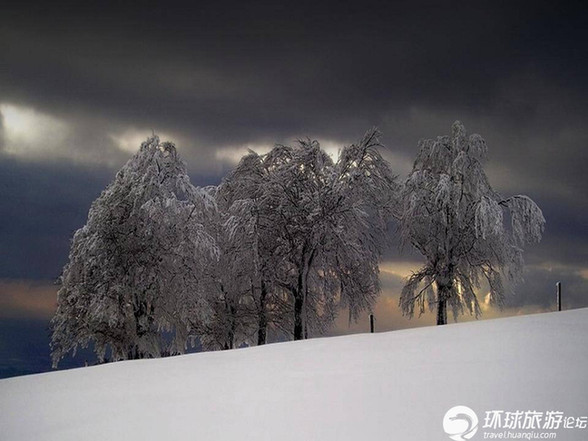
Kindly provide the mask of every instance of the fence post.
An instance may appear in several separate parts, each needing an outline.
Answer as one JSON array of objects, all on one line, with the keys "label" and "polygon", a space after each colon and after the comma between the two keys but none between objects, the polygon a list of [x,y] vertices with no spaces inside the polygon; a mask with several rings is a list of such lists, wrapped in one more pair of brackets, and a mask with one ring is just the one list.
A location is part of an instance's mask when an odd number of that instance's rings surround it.
[{"label": "fence post", "polygon": [[557,292],[557,310],[560,311],[562,310],[561,295],[561,282],[557,282],[556,284]]},{"label": "fence post", "polygon": [[372,314],[369,315],[370,325],[370,333],[374,333],[375,329],[374,320],[374,315]]}]

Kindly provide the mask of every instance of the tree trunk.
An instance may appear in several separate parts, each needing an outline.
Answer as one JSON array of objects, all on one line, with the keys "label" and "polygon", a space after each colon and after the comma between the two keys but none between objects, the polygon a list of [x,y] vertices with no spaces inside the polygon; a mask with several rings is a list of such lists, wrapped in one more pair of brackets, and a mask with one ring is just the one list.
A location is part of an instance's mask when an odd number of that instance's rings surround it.
[{"label": "tree trunk", "polygon": [[301,261],[298,270],[297,287],[294,293],[294,340],[301,340],[305,338],[305,330],[306,326],[304,325],[305,311],[305,306],[308,288],[308,276],[315,254],[315,250],[310,251],[307,243],[303,248]]},{"label": "tree trunk", "polygon": [[299,269],[298,273],[297,282],[297,287],[294,292],[294,340],[302,340],[304,337],[303,315],[304,309],[305,289],[305,285],[304,283],[305,279],[304,268],[306,263],[303,259],[303,263]]},{"label": "tree trunk", "polygon": [[133,344],[128,350],[128,354],[127,357],[129,360],[133,360],[142,358],[144,357],[142,357],[137,344]]},{"label": "tree trunk", "polygon": [[[316,250],[313,250],[308,253],[307,256],[303,261],[302,271],[299,276],[298,283],[299,289],[298,291],[301,298],[301,324],[300,339],[308,339],[308,313],[307,308],[308,286],[308,280],[311,266],[315,256]],[[309,249],[305,245],[305,249]]]},{"label": "tree trunk", "polygon": [[443,325],[447,324],[447,303],[452,291],[451,279],[447,279],[450,280],[450,284],[444,284],[437,282],[438,291],[437,318],[437,325]]},{"label": "tree trunk", "polygon": [[302,318],[304,302],[303,301],[303,296],[301,292],[296,292],[294,298],[294,340],[303,340],[303,323]]},{"label": "tree trunk", "polygon": [[228,295],[224,288],[222,282],[220,285],[220,289],[223,294],[224,298],[224,308],[228,323],[228,327],[226,336],[223,347],[226,350],[233,349],[236,325],[235,320],[236,309],[229,300]]},{"label": "tree trunk", "polygon": [[266,305],[267,289],[265,284],[263,280],[261,282],[261,288],[259,306],[258,336],[257,345],[262,345],[266,344],[267,334],[267,326]]},{"label": "tree trunk", "polygon": [[229,306],[229,311],[230,323],[228,335],[228,349],[233,349],[234,347],[236,331],[236,309],[232,304],[230,305]]},{"label": "tree trunk", "polygon": [[437,314],[437,325],[443,325],[447,324],[447,300],[443,298],[442,299],[441,295],[438,301]]}]

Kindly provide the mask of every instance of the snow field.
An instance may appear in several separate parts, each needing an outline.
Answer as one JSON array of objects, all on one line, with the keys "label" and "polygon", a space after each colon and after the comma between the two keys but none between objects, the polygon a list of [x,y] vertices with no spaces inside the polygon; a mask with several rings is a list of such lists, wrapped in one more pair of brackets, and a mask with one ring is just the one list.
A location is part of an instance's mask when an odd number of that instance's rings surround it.
[{"label": "snow field", "polygon": [[[560,410],[578,416],[588,415],[588,308],[570,311],[390,332],[315,339],[228,351],[203,353],[160,359],[128,361],[98,366],[0,380],[0,439],[7,440],[275,440],[449,440],[442,427],[443,416],[452,406],[465,405],[476,411],[482,423],[484,410]],[[588,430],[561,431],[557,439],[588,440]],[[472,440],[482,438],[480,431]]]}]

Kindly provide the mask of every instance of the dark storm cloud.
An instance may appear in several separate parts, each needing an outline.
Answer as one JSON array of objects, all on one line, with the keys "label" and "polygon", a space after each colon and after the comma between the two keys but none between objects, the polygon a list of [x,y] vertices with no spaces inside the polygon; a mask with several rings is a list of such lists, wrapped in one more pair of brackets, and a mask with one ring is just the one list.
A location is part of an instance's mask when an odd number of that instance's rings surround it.
[{"label": "dark storm cloud", "polygon": [[91,201],[96,198],[112,177],[108,170],[100,170],[72,168],[67,164],[33,164],[0,157],[0,190],[2,194],[0,201],[0,250],[0,278],[46,279],[55,280],[59,275],[68,255],[69,241],[74,231],[84,224]]},{"label": "dark storm cloud", "polygon": [[525,254],[525,260],[530,264],[535,264],[542,261],[553,262],[559,262],[566,265],[588,267],[588,230],[586,226],[586,216],[588,216],[588,207],[584,204],[576,203],[572,200],[555,199],[538,195],[535,199],[542,209],[547,222],[543,238],[540,244],[529,246]]},{"label": "dark storm cloud", "polygon": [[274,139],[307,133],[352,140],[373,124],[381,125],[386,114],[402,117],[414,105],[432,112],[452,110],[460,118],[494,112],[497,118],[526,121],[532,111],[526,101],[505,101],[500,95],[510,77],[529,70],[546,81],[581,87],[585,63],[578,48],[580,22],[574,9],[538,2],[481,7],[477,5],[420,5],[410,2],[319,5],[309,3],[285,4],[265,2],[243,5],[199,2],[193,5],[135,8],[131,10],[83,5],[63,11],[54,6],[39,6],[27,15],[9,7],[5,15],[2,36],[5,42],[3,56],[8,67],[2,73],[2,94],[14,100],[30,102],[73,117],[72,113],[107,114],[118,121],[160,126],[184,132],[215,144],[268,137]]},{"label": "dark storm cloud", "polygon": [[[197,171],[216,161],[214,148],[290,142],[297,137],[309,136],[343,142],[355,141],[368,127],[379,125],[389,150],[404,162],[394,165],[401,174],[414,155],[418,139],[448,133],[454,119],[461,119],[469,130],[483,134],[490,146],[490,170],[500,188],[514,192],[544,193],[587,201],[581,190],[588,185],[583,165],[587,160],[588,129],[584,127],[587,91],[584,79],[588,70],[582,43],[588,39],[582,3],[524,2],[469,4],[390,2],[352,4],[255,2],[246,4],[198,3],[126,8],[121,5],[102,6],[41,4],[25,10],[23,5],[7,6],[0,20],[0,51],[6,68],[0,70],[0,98],[13,103],[27,105],[64,119],[77,127],[78,136],[66,142],[72,150],[96,151],[95,157],[117,155],[108,135],[132,126],[144,131],[170,132],[186,140],[181,152]],[[125,161],[117,158],[113,163],[118,167]]]}]

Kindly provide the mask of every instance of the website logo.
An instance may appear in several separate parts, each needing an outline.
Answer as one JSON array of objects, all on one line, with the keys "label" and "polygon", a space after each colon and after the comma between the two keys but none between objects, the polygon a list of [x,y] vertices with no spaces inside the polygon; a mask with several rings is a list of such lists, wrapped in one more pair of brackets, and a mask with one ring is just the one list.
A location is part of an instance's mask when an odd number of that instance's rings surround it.
[{"label": "website logo", "polygon": [[478,429],[478,418],[475,412],[469,407],[460,405],[452,408],[447,411],[443,419],[443,428],[447,435],[454,441],[466,441],[471,439],[476,433]]}]

